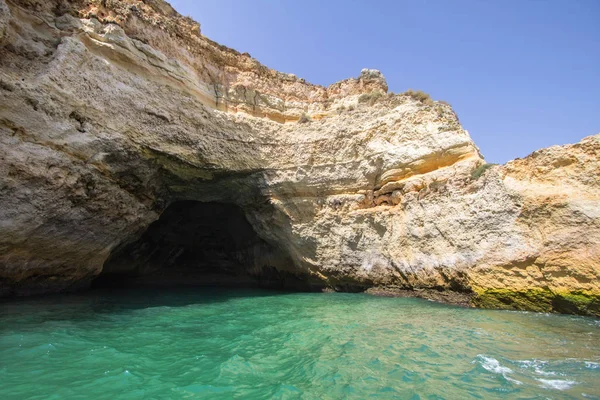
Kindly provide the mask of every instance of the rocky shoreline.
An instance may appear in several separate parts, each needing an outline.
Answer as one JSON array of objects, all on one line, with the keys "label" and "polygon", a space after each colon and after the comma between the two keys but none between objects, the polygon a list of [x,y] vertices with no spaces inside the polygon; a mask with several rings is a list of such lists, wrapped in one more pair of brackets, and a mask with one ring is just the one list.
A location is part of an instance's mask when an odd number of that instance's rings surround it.
[{"label": "rocky shoreline", "polygon": [[472,307],[473,294],[450,291],[441,291],[433,289],[411,289],[413,290],[391,287],[374,287],[366,290],[365,293],[376,296],[385,297],[396,297],[419,298],[436,302],[464,307]]}]

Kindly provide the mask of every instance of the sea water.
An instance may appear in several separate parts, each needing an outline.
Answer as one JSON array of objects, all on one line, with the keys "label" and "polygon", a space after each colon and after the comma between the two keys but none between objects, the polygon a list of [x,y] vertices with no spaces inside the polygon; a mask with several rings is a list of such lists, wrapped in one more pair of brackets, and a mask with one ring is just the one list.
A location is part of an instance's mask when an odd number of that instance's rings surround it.
[{"label": "sea water", "polygon": [[560,399],[575,398],[600,399],[600,320],[574,316],[459,308],[417,299],[375,297],[363,294],[317,293],[295,293],[197,288],[103,291],[15,300],[0,303],[0,399],[497,399]]}]

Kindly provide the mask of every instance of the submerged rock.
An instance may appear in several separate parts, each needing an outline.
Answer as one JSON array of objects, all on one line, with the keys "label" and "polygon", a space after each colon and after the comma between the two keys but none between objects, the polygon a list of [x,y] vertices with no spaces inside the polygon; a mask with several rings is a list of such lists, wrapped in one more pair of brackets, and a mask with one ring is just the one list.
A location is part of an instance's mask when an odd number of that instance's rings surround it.
[{"label": "submerged rock", "polygon": [[[259,281],[306,282],[306,287],[358,291],[373,287],[392,287],[407,290],[453,291],[467,294],[470,305],[599,315],[600,233],[600,135],[589,137],[577,144],[545,149],[502,166],[488,166],[448,103],[436,102],[421,92],[391,94],[380,71],[364,69],[359,76],[324,87],[310,84],[295,76],[271,70],[249,57],[202,37],[198,23],[179,15],[165,1],[0,1],[0,294],[4,296],[61,291],[88,286],[93,279],[117,265],[122,277],[156,269],[114,261],[123,249],[135,249],[145,232],[167,207],[183,201],[230,204],[240,208],[258,238],[242,249],[235,243],[223,250],[229,263],[235,260]],[[177,257],[167,254],[170,264],[177,263]]]}]

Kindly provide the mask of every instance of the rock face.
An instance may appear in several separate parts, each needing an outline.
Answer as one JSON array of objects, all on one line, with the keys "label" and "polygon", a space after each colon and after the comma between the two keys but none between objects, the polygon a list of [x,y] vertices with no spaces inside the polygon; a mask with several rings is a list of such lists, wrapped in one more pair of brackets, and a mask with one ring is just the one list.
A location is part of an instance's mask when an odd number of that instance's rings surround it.
[{"label": "rock face", "polygon": [[[205,271],[209,261],[228,260],[219,271],[239,271],[260,282],[303,282],[305,287],[355,291],[375,287],[408,290],[445,290],[465,293],[472,305],[600,315],[600,134],[573,145],[548,148],[502,166],[489,167],[449,106],[416,93],[390,94],[382,74],[365,68],[358,78],[345,79],[326,88],[268,69],[249,56],[223,47],[202,36],[198,23],[180,16],[163,0],[43,0],[0,0],[0,294],[4,296],[71,290],[89,285],[95,277],[140,275],[179,263]],[[228,224],[230,220],[211,216],[222,215],[223,206],[241,210],[234,229],[209,229],[207,223]],[[154,237],[150,225],[160,218],[172,234]],[[208,231],[232,244],[220,248],[209,235],[193,233],[195,220],[199,231]]]}]

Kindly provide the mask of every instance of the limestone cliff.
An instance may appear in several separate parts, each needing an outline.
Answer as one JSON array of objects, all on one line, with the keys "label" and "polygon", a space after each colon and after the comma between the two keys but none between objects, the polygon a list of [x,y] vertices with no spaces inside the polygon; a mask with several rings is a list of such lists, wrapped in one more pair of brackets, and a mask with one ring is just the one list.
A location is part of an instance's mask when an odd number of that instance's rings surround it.
[{"label": "limestone cliff", "polygon": [[[289,280],[290,275],[312,288],[361,291],[370,287],[461,292],[472,305],[600,315],[600,134],[574,145],[549,148],[503,166],[488,166],[449,105],[415,93],[392,94],[379,71],[363,69],[359,76],[322,88],[291,75],[270,70],[249,56],[216,44],[202,35],[198,23],[179,15],[163,0],[0,0],[0,294],[6,296],[85,288],[99,274],[149,271],[140,264],[153,254],[152,246],[168,242],[164,257],[174,263],[181,254],[175,243],[187,235],[152,236],[161,229],[147,229],[169,206],[194,211],[189,201],[231,204],[240,207],[258,238],[244,237],[230,252],[250,277]],[[166,224],[171,228],[213,217],[205,212],[202,217],[168,211],[181,222]],[[197,238],[217,252],[223,250],[206,235]],[[215,235],[235,236],[235,232],[217,229]]]}]

